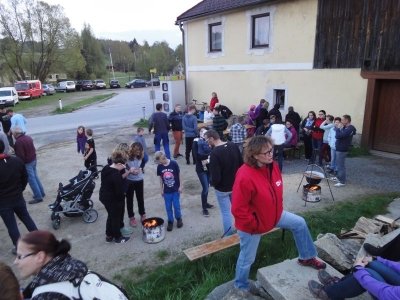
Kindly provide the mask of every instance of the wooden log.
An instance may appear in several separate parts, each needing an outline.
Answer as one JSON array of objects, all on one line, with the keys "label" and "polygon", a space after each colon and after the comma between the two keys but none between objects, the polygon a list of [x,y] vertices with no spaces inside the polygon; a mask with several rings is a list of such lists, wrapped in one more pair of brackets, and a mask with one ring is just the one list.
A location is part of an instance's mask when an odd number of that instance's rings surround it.
[{"label": "wooden log", "polygon": [[[209,242],[190,248],[183,251],[190,261],[194,261],[195,260],[213,253],[215,253],[233,246],[239,244],[240,240],[238,234],[233,234],[233,235],[220,239]],[[280,228],[275,228],[270,231],[261,235],[265,235],[274,232]]]},{"label": "wooden log", "polygon": [[362,232],[367,234],[370,233],[378,234],[381,230],[383,225],[385,225],[383,223],[376,220],[370,219],[364,217],[360,217],[353,228],[354,231],[357,231]]}]

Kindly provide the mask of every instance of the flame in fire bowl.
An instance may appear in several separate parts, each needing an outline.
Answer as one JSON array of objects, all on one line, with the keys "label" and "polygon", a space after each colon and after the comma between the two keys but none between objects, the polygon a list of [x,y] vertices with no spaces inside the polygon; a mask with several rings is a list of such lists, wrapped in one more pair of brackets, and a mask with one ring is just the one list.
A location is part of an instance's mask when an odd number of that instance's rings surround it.
[{"label": "flame in fire bowl", "polygon": [[142,238],[144,242],[149,243],[157,243],[162,241],[165,237],[165,232],[164,221],[162,218],[156,217],[151,217],[153,218],[148,218],[142,221],[142,226],[143,234]]}]

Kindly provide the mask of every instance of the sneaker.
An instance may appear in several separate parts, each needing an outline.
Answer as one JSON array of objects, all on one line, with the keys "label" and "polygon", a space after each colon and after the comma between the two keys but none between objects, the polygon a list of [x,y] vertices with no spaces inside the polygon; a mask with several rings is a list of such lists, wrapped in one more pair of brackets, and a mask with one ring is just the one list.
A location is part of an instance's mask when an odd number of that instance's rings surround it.
[{"label": "sneaker", "polygon": [[258,281],[255,281],[249,280],[249,292],[253,295],[261,297],[263,299],[271,299],[271,297],[266,291],[260,284]]},{"label": "sneaker", "polygon": [[224,298],[225,299],[237,300],[248,299],[255,299],[255,295],[254,295],[249,291],[241,289],[236,288],[234,287],[228,292]]},{"label": "sneaker", "polygon": [[327,271],[323,270],[319,270],[318,273],[318,278],[321,283],[325,286],[327,285],[331,285],[336,283],[341,280],[340,279],[340,278],[336,276],[331,276]]},{"label": "sneaker", "polygon": [[182,218],[178,218],[180,219],[177,219],[177,228],[181,228],[183,225]]},{"label": "sneaker", "polygon": [[186,159],[186,164],[189,165],[190,165],[190,160],[188,159]]},{"label": "sneaker", "polygon": [[330,177],[329,179],[333,181],[339,182],[337,181],[339,181],[337,177]]},{"label": "sneaker", "polygon": [[43,201],[43,199],[34,199],[30,201],[27,202],[30,204],[35,204],[39,203]]},{"label": "sneaker", "polygon": [[137,227],[137,222],[135,218],[133,217],[131,218],[130,219],[130,226],[135,227]]},{"label": "sneaker", "polygon": [[308,286],[310,291],[315,298],[326,300],[329,300],[329,298],[323,288],[324,286],[313,280],[311,280],[308,282]]},{"label": "sneaker", "polygon": [[167,231],[172,231],[173,229],[173,222],[168,222],[167,229]]},{"label": "sneaker", "polygon": [[303,266],[308,266],[318,270],[327,268],[326,267],[326,265],[324,262],[320,261],[316,258],[315,257],[310,259],[304,260],[298,259],[298,263]]},{"label": "sneaker", "polygon": [[145,214],[141,215],[141,222],[142,222],[147,218]]},{"label": "sneaker", "polygon": [[106,243],[112,243],[114,240],[112,236],[106,236],[106,240],[105,238]]},{"label": "sneaker", "polygon": [[342,187],[346,185],[346,184],[339,182],[334,185],[336,187]]},{"label": "sneaker", "polygon": [[208,210],[206,209],[204,210],[203,211],[203,216],[205,217],[209,217],[210,216]]},{"label": "sneaker", "polygon": [[126,243],[128,240],[129,242],[130,237],[125,237],[121,236],[121,237],[114,240],[115,243],[119,244]]},{"label": "sneaker", "polygon": [[207,209],[211,209],[214,208],[214,205],[209,204],[207,203],[206,207]]},{"label": "sneaker", "polygon": [[178,152],[177,157],[183,157],[183,155],[179,153]]}]

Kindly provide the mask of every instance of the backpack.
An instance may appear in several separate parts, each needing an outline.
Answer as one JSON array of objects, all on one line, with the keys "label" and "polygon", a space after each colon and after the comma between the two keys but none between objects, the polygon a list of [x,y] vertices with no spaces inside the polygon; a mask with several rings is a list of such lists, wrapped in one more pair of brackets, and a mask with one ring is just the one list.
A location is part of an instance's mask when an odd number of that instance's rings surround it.
[{"label": "backpack", "polygon": [[125,290],[122,288],[114,284],[102,276],[94,272],[90,271],[81,280],[77,282],[65,281],[43,285],[36,288],[32,294],[32,298],[43,293],[57,293],[62,294],[71,299],[90,300],[111,300],[109,299],[118,300],[127,300],[129,299]]}]

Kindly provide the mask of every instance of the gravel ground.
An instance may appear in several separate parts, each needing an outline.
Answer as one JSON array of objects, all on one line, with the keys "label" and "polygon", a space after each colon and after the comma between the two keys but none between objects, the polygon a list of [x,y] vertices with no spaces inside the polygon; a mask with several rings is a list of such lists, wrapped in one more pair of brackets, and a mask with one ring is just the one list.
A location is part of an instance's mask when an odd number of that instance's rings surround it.
[{"label": "gravel ground", "polygon": [[[93,224],[85,224],[81,218],[72,218],[62,217],[61,228],[55,232],[51,227],[50,214],[47,205],[54,201],[59,181],[65,184],[83,168],[82,157],[76,153],[75,141],[46,145],[38,148],[38,171],[47,195],[44,202],[36,205],[28,205],[28,209],[39,228],[53,231],[57,237],[69,239],[72,245],[72,255],[86,262],[92,270],[99,272],[110,278],[132,267],[149,267],[156,266],[183,256],[182,250],[220,237],[222,229],[219,211],[213,189],[209,193],[210,203],[215,204],[216,208],[210,210],[210,218],[202,217],[200,194],[201,188],[193,165],[186,165],[184,159],[177,160],[181,168],[184,189],[181,199],[184,227],[167,233],[165,240],[157,244],[145,244],[141,238],[142,232],[140,227],[136,227],[130,241],[125,244],[106,244],[104,240],[106,214],[103,206],[98,200],[98,190],[101,182],[96,180],[96,188],[92,198],[95,208],[99,213],[99,219]],[[336,202],[350,200],[355,197],[384,192],[400,192],[400,160],[389,159],[372,156],[347,159],[348,175],[348,185],[341,188],[331,187]],[[296,192],[306,166],[306,160],[285,161],[283,173],[285,209],[295,212],[318,210],[333,204],[326,181],[322,183],[322,201],[318,203],[308,203],[306,207],[301,199],[301,191]],[[156,167],[151,158],[145,169],[145,204],[147,216],[158,216],[165,219],[166,215],[159,189],[159,181],[155,174]],[[130,142],[135,128],[123,127],[113,131],[113,134],[94,135],[99,163],[104,163],[106,158],[118,142]],[[9,252],[12,246],[5,227],[0,226],[0,260],[11,264],[15,257]],[[24,193],[27,200],[33,199],[31,191],[28,186]],[[152,145],[152,137],[147,135],[147,145]],[[20,224],[21,233],[25,232],[24,226]],[[128,219],[126,215],[124,220],[128,225]],[[184,153],[184,145],[180,153]],[[135,203],[135,210],[137,215],[137,207]]]}]

